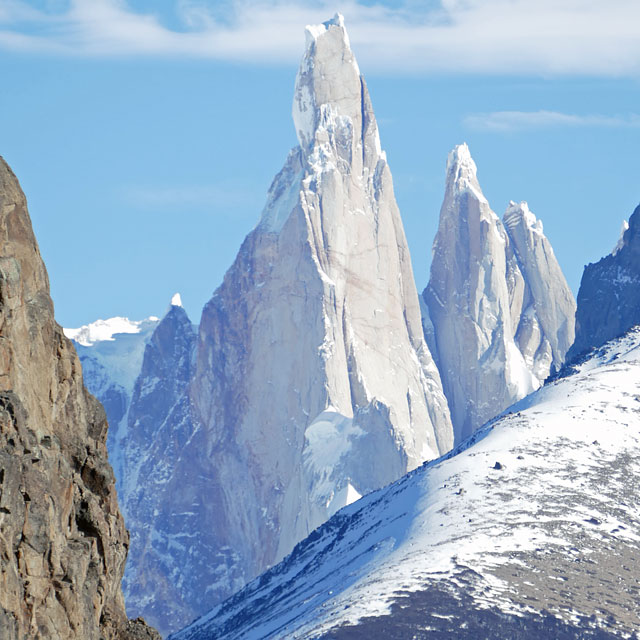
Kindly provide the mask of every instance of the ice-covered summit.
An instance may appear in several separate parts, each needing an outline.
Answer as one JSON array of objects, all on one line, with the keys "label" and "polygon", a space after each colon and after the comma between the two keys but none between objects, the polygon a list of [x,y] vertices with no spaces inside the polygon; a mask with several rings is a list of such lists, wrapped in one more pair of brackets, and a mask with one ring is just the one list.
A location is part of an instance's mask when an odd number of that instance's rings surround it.
[{"label": "ice-covered summit", "polygon": [[503,217],[503,222],[507,228],[512,229],[522,225],[534,233],[543,234],[543,225],[542,221],[537,219],[535,215],[529,208],[528,203],[524,201],[517,203],[511,200]]},{"label": "ice-covered summit", "polygon": [[446,174],[446,187],[447,191],[453,194],[458,193],[462,193],[467,190],[471,192],[478,200],[479,202],[486,203],[487,207],[484,208],[487,215],[495,215],[488,207],[488,204],[483,194],[477,178],[477,167],[470,153],[469,146],[465,143],[458,145],[448,154]]},{"label": "ice-covered summit", "polygon": [[629,224],[627,220],[623,220],[622,224],[619,238],[611,254],[614,256],[624,247],[624,237],[625,233],[629,228]]},{"label": "ice-covered summit", "polygon": [[158,321],[157,317],[151,316],[143,320],[137,321],[133,321],[126,317],[117,316],[106,319],[99,319],[93,322],[78,328],[64,328],[63,330],[66,336],[80,345],[89,347],[98,342],[115,340],[116,334],[136,334],[153,327]]},{"label": "ice-covered summit", "polygon": [[307,25],[305,29],[306,43],[307,48],[319,37],[328,31],[332,27],[340,27],[343,31],[343,37],[347,47],[350,48],[349,38],[345,28],[344,16],[338,12],[334,16],[334,17],[318,25]]},{"label": "ice-covered summit", "polygon": [[302,150],[311,152],[314,145],[327,143],[332,130],[342,137],[345,150],[351,146],[351,137],[358,136],[352,141],[357,145],[360,132],[366,133],[363,138],[371,137],[372,149],[379,155],[380,149],[377,129],[364,83],[357,63],[349,44],[349,40],[342,15],[337,14],[333,19],[322,24],[306,28],[307,41],[306,50],[300,65],[296,80],[292,112],[298,138]]}]

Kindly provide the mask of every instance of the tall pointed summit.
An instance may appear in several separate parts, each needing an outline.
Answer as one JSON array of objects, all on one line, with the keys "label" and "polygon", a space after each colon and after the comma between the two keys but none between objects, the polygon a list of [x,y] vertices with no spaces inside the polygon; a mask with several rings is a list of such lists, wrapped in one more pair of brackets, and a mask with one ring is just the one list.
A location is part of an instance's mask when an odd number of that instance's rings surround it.
[{"label": "tall pointed summit", "polygon": [[437,369],[423,338],[419,305],[408,249],[366,84],[357,67],[341,15],[321,25],[307,28],[306,49],[296,80],[293,115],[299,141],[271,186],[260,221],[245,240],[236,259],[203,312],[196,349],[195,372],[190,388],[194,430],[178,453],[164,490],[163,514],[172,514],[170,526],[159,516],[152,524],[159,538],[167,541],[166,553],[179,555],[171,582],[179,587],[185,608],[182,614],[158,621],[162,602],[144,602],[136,612],[156,622],[163,631],[181,626],[291,551],[294,545],[341,507],[450,449],[454,440],[448,409]]},{"label": "tall pointed summit", "polygon": [[492,210],[477,180],[477,168],[465,143],[456,147],[448,156],[446,187],[438,231],[434,242],[430,281],[423,294],[432,324],[436,356],[450,407],[457,441],[461,440],[512,403],[539,387],[550,372],[559,368],[573,339],[575,302],[540,223],[525,203],[510,203],[502,222]]}]

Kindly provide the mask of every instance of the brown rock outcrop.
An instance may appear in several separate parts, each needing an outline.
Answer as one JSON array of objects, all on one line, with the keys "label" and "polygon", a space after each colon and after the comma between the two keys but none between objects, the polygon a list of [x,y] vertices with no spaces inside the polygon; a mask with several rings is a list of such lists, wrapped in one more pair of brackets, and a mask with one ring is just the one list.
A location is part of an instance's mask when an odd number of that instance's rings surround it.
[{"label": "brown rock outcrop", "polygon": [[24,194],[9,166],[0,157],[0,635],[3,640],[44,639],[123,640],[160,637],[140,621],[127,621],[120,585],[128,549],[129,536],[118,507],[112,470],[108,462],[105,442],[108,424],[101,404],[84,388],[79,360],[72,345],[55,321],[47,274],[32,229]]}]

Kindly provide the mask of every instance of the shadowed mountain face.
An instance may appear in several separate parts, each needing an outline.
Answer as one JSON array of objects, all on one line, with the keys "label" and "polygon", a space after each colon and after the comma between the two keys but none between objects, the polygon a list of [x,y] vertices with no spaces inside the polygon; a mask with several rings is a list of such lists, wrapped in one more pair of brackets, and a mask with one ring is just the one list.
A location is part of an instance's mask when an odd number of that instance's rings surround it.
[{"label": "shadowed mountain face", "polygon": [[593,347],[599,347],[607,341],[621,335],[630,328],[640,323],[640,205],[630,217],[628,227],[614,251],[596,263],[587,265],[583,274],[577,300],[578,306],[576,317],[576,335],[575,342],[568,355],[568,360],[572,360]]},{"label": "shadowed mountain face", "polygon": [[386,488],[373,493],[342,510],[298,545],[287,558],[214,610],[179,633],[171,640],[200,640],[254,638],[344,639],[369,638],[514,638],[530,640],[628,637],[640,631],[640,496],[635,478],[640,477],[640,328],[594,352],[567,375],[552,382],[514,406],[509,413],[484,426],[462,445],[438,461],[428,463]]},{"label": "shadowed mountain face", "polygon": [[106,452],[107,421],[101,405],[84,388],[79,360],[72,345],[54,319],[47,276],[31,226],[24,195],[13,173],[0,157],[0,628],[3,640],[33,638],[85,638],[89,640],[155,637],[142,623],[131,623],[126,619],[120,586],[129,540],[117,502],[113,475]]}]

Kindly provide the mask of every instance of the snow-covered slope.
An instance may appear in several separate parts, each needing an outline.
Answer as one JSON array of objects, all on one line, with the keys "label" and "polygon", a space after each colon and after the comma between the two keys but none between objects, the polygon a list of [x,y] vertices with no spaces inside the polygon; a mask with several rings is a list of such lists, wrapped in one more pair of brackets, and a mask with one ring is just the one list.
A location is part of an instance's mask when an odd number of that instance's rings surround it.
[{"label": "snow-covered slope", "polygon": [[448,156],[445,198],[441,210],[439,228],[434,242],[430,281],[423,294],[428,311],[424,320],[426,338],[434,352],[450,407],[457,443],[502,410],[540,386],[550,373],[559,369],[574,338],[575,302],[540,222],[524,203],[511,202],[502,221],[491,209],[477,179],[477,168],[466,145],[458,145]]},{"label": "snow-covered slope", "polygon": [[79,328],[65,328],[64,332],[67,337],[73,340],[82,364],[84,383],[92,394],[98,398],[105,408],[109,423],[107,442],[110,462],[114,469],[116,477],[118,494],[122,500],[122,479],[124,475],[122,455],[122,440],[126,437],[129,407],[136,379],[140,372],[145,347],[159,321],[157,317],[152,316],[142,321],[132,321],[124,317],[117,317],[97,321]]},{"label": "snow-covered slope", "polygon": [[334,638],[525,639],[569,639],[626,637],[640,630],[640,329],[633,329],[629,334],[604,346],[570,371],[520,402],[442,459],[427,464],[392,484],[345,508],[296,547],[286,559],[217,608],[176,635],[171,640],[199,640],[253,638]]}]

